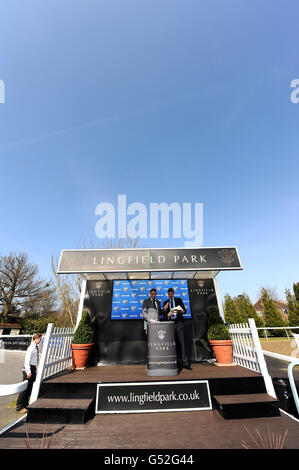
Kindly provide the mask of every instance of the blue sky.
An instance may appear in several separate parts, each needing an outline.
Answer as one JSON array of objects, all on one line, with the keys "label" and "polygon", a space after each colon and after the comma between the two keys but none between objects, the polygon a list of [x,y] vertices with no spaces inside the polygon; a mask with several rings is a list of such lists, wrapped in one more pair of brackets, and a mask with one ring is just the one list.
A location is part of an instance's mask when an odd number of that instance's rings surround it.
[{"label": "blue sky", "polygon": [[[50,254],[59,255],[62,248],[76,248],[95,236],[96,206],[101,202],[116,203],[118,194],[126,194],[129,202],[202,202],[204,206],[203,246],[238,246],[244,271],[223,273],[218,276],[220,291],[236,295],[245,291],[256,301],[261,285],[275,287],[280,297],[284,297],[284,289],[299,281],[298,231],[299,187],[298,183],[299,121],[299,105],[290,101],[290,82],[299,77],[298,22],[298,1],[243,0],[168,0],[160,1],[128,0],[87,1],[66,0],[22,1],[7,0],[1,3],[0,56],[0,78],[5,84],[5,103],[0,105],[1,211],[0,254],[7,254],[11,251],[25,251],[39,267],[41,276],[51,276]],[[184,246],[184,240],[140,240],[143,246]]]}]

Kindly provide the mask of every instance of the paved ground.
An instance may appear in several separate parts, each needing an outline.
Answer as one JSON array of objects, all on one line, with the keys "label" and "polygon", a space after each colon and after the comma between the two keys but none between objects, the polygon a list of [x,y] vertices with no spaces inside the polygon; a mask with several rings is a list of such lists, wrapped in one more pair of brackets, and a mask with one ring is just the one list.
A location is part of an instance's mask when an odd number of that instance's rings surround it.
[{"label": "paved ground", "polygon": [[289,356],[295,357],[299,359],[299,350],[294,339],[286,340],[288,339],[271,339],[267,341],[266,339],[261,339],[261,343],[262,349],[268,351],[277,353]]},{"label": "paved ground", "polygon": [[[21,352],[0,351],[0,384],[10,384],[17,383],[22,381],[22,369],[24,361],[25,352]],[[9,395],[11,396],[0,397],[0,429],[21,416],[17,412],[16,414],[15,407],[11,408],[7,406],[17,399],[17,395]]]},{"label": "paved ground", "polygon": [[[278,359],[267,356],[264,356],[267,364],[268,371],[272,378],[288,378],[288,367],[289,363]],[[295,381],[299,383],[299,369],[297,368],[293,368],[294,377]]]}]

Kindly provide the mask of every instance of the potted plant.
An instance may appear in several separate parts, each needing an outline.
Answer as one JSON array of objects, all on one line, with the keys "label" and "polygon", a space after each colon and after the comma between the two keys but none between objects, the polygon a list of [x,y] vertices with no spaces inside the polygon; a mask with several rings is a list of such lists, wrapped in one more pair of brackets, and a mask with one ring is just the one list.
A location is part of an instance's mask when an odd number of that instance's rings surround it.
[{"label": "potted plant", "polygon": [[91,321],[89,312],[83,311],[81,319],[76,330],[75,331],[71,346],[72,350],[72,362],[73,368],[78,369],[83,369],[86,367],[90,353],[94,343],[94,330]]},{"label": "potted plant", "polygon": [[217,307],[211,307],[210,312],[208,323],[208,339],[210,344],[213,349],[216,359],[217,363],[222,364],[232,364],[232,342],[228,327],[223,321],[220,315]]}]

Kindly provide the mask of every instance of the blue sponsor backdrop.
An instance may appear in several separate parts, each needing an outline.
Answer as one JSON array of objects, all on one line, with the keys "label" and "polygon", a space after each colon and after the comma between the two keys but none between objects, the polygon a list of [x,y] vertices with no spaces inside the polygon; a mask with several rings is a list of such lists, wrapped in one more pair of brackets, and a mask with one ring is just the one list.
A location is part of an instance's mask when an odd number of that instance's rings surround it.
[{"label": "blue sponsor backdrop", "polygon": [[181,297],[187,310],[185,318],[191,318],[191,313],[188,286],[188,281],[186,280],[136,280],[129,280],[121,281],[113,281],[113,294],[111,315],[111,319],[142,319],[142,307],[144,299],[148,298],[150,290],[154,287],[157,291],[157,298],[161,303],[162,308],[164,301],[168,299],[167,291],[170,286],[175,290],[175,297]]}]

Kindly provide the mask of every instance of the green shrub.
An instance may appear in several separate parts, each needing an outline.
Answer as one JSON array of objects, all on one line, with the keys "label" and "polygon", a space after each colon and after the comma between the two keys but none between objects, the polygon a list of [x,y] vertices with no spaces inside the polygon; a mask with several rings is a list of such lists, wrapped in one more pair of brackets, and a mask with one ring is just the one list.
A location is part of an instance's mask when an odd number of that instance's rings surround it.
[{"label": "green shrub", "polygon": [[214,306],[210,308],[208,318],[208,330],[207,337],[208,335],[208,340],[222,340],[231,339],[228,327],[224,322],[219,312],[218,307]]},{"label": "green shrub", "polygon": [[22,326],[21,334],[31,334],[38,333],[42,334],[46,333],[48,323],[47,319],[43,318],[25,318],[27,319],[22,319],[20,322]]},{"label": "green shrub", "polygon": [[74,337],[72,343],[75,344],[89,344],[94,342],[94,330],[91,321],[89,313],[86,311],[84,311],[81,319],[75,332]]},{"label": "green shrub", "polygon": [[224,324],[218,323],[215,324],[210,326],[208,330],[208,340],[227,340],[231,339],[231,338],[228,327]]},{"label": "green shrub", "polygon": [[217,306],[213,306],[209,308],[208,323],[208,329],[215,324],[224,324],[222,317],[221,317]]}]

